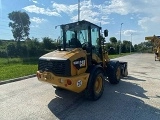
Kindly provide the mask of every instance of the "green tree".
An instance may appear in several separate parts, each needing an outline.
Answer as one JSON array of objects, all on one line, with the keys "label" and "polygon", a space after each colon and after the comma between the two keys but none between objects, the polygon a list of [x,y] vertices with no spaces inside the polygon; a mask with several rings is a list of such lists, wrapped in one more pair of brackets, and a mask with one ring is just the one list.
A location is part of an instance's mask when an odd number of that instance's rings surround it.
[{"label": "green tree", "polygon": [[135,51],[138,52],[152,52],[153,45],[152,44],[149,40],[148,42],[142,42],[139,44],[135,44],[134,47]]},{"label": "green tree", "polygon": [[56,46],[55,45],[53,42],[54,42],[51,38],[47,37],[44,37],[43,40],[43,44],[45,49],[52,50],[50,49],[55,49]]},{"label": "green tree", "polygon": [[110,40],[110,41],[112,44],[116,44],[117,43],[117,39],[115,37],[111,37]]},{"label": "green tree", "polygon": [[13,36],[17,42],[18,41],[19,41],[25,38],[26,36],[28,39],[29,34],[29,30],[30,30],[29,26],[31,22],[30,23],[30,18],[26,12],[16,11],[14,11],[8,14],[8,18],[13,22],[9,22],[9,27],[13,28],[12,29]]},{"label": "green tree", "polygon": [[126,40],[124,40],[122,46],[121,45],[122,49],[122,52],[125,53],[130,52],[130,48],[131,42]]},{"label": "green tree", "polygon": [[138,52],[138,45],[136,44],[135,43],[134,48],[135,52]]},{"label": "green tree", "polygon": [[8,45],[7,48],[7,52],[9,57],[15,57],[16,55],[16,47],[14,43],[12,43]]},{"label": "green tree", "polygon": [[41,54],[43,49],[40,44],[40,43],[37,38],[33,38],[31,39],[27,39],[25,42],[25,43],[27,47],[27,56],[30,57],[34,57],[32,56],[36,57],[34,56],[39,56],[39,54]]}]

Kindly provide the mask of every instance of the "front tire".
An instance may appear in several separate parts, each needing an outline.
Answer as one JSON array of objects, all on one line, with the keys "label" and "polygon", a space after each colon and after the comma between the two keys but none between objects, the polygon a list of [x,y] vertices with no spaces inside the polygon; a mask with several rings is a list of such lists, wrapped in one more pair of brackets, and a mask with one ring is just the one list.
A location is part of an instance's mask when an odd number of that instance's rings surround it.
[{"label": "front tire", "polygon": [[107,69],[107,73],[109,82],[112,84],[118,84],[120,80],[121,76],[121,71],[119,62],[118,61],[116,62],[114,64],[114,62],[110,64],[108,64]]},{"label": "front tire", "polygon": [[99,99],[102,95],[104,90],[104,75],[102,70],[98,70],[98,69],[93,73],[95,74],[90,74],[90,77],[89,78],[87,87],[85,91],[85,97],[90,100],[94,101]]}]

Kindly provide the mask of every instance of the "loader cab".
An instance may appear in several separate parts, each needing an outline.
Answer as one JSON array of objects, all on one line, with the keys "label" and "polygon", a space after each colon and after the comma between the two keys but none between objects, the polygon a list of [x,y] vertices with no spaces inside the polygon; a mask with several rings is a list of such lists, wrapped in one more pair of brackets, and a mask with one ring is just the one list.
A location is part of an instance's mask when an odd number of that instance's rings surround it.
[{"label": "loader cab", "polygon": [[[80,21],[63,25],[61,25],[62,44],[64,51],[69,49],[80,48],[87,51],[88,59],[92,60],[92,53],[94,52],[98,54],[102,54],[101,50],[97,47],[100,46],[100,42],[99,41],[101,37],[101,27],[98,26],[94,24],[84,20],[83,20],[81,21]],[[106,37],[108,35],[108,31],[106,31],[104,33]],[[103,56],[101,55],[100,55],[101,57]],[[90,62],[89,64],[91,64]]]}]

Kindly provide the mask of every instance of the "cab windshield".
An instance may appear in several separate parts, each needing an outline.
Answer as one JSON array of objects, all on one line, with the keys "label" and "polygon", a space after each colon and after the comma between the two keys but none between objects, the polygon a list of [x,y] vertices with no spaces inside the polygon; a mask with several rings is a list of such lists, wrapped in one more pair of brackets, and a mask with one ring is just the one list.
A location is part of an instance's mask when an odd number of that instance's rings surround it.
[{"label": "cab windshield", "polygon": [[71,30],[67,30],[66,33],[66,47],[69,48],[79,48],[80,47],[81,48],[83,44],[83,43],[88,42],[88,30],[81,30],[75,31]]},{"label": "cab windshield", "polygon": [[61,28],[61,32],[63,40],[62,39],[63,43],[62,41],[63,46],[65,46],[65,48],[82,48],[84,44],[86,44],[90,42],[92,46],[97,44],[97,38],[99,38],[99,36],[100,28],[94,25],[89,24],[85,23],[86,24],[82,24],[70,23],[72,24],[62,25]]}]

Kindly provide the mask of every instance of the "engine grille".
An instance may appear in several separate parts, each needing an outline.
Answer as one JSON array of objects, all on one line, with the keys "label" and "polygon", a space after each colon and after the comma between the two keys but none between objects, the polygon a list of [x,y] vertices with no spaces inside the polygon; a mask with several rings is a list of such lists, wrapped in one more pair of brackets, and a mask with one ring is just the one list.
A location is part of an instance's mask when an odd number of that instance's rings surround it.
[{"label": "engine grille", "polygon": [[52,60],[48,61],[44,59],[39,59],[38,68],[39,71],[47,71],[51,72],[55,75],[60,76],[65,76],[63,77],[70,76],[71,76],[70,63],[70,61],[68,60]]}]

